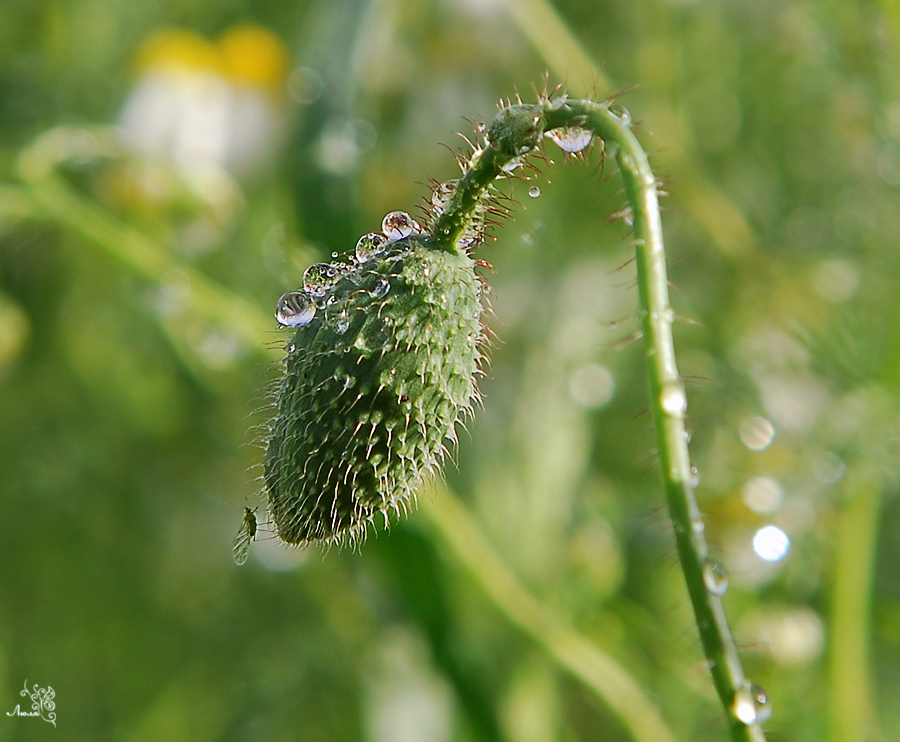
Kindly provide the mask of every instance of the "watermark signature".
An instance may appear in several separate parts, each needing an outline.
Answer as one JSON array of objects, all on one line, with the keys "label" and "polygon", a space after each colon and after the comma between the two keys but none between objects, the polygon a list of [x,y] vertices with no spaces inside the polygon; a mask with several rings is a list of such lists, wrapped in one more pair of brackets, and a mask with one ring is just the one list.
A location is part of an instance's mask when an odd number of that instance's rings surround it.
[{"label": "watermark signature", "polygon": [[39,717],[56,727],[55,698],[55,692],[52,687],[40,688],[35,683],[32,691],[28,691],[27,680],[26,681],[20,695],[31,699],[31,711],[22,710],[19,703],[12,712],[7,712],[6,716],[22,716]]}]

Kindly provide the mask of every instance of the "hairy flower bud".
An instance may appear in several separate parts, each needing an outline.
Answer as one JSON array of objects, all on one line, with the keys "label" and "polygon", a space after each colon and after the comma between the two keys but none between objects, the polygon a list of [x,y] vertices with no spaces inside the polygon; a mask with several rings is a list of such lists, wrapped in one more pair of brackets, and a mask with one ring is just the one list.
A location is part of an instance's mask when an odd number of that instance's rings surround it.
[{"label": "hairy flower bud", "polygon": [[283,323],[297,328],[286,349],[285,372],[276,392],[277,415],[270,430],[265,465],[265,482],[271,520],[280,539],[290,544],[343,543],[362,537],[376,513],[395,514],[407,510],[421,476],[439,466],[448,439],[455,439],[455,425],[478,397],[476,381],[481,355],[481,284],[472,259],[462,252],[446,249],[428,237],[417,232],[383,244],[352,264],[332,264],[333,271],[316,270],[316,275],[328,274],[329,282],[306,297],[314,312],[289,292]]}]

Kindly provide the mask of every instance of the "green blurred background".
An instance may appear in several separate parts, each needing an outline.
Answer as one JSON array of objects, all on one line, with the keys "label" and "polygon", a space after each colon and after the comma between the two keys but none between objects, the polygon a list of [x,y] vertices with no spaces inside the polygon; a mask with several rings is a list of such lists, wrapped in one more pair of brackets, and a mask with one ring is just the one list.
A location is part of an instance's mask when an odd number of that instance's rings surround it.
[{"label": "green blurred background", "polygon": [[[423,491],[419,512],[352,551],[286,553],[262,530],[246,567],[235,567],[229,551],[245,505],[259,505],[259,445],[282,335],[271,318],[278,295],[299,285],[304,267],[349,249],[394,208],[419,214],[430,180],[456,177],[452,150],[507,97],[564,81],[572,94],[600,97],[635,86],[623,99],[671,197],[664,201],[674,308],[691,322],[675,326],[681,371],[689,380],[693,456],[713,553],[732,573],[725,604],[751,677],[771,696],[770,740],[845,742],[900,739],[900,508],[897,497],[900,365],[900,59],[900,6],[893,0],[654,0],[597,2],[518,0],[160,0],[5,0],[0,8],[0,682],[0,740],[294,740],[583,742],[631,739],[604,699],[569,675],[501,610],[445,536],[462,526],[436,504],[449,493]],[[493,360],[481,385],[486,404],[462,433],[445,479],[492,547],[544,609],[617,660],[653,700],[678,740],[722,740],[727,734],[700,651],[655,472],[640,344],[626,342],[638,325],[626,227],[608,217],[623,205],[613,162],[567,163],[548,141],[541,175],[499,187],[517,201],[511,218],[476,255],[491,263]],[[40,719],[10,716],[26,683],[56,690],[57,729]],[[787,553],[763,560],[753,536],[773,524],[791,540]]]}]

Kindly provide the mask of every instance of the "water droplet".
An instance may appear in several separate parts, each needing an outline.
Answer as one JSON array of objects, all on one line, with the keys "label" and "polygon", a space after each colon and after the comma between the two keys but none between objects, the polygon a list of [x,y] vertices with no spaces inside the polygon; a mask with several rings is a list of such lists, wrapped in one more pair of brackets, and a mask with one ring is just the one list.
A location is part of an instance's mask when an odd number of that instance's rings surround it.
[{"label": "water droplet", "polygon": [[745,725],[749,725],[755,723],[756,719],[756,710],[749,682],[745,681],[735,692],[732,706],[732,710],[736,718]]},{"label": "water droplet", "polygon": [[382,230],[387,239],[391,241],[402,239],[416,233],[422,233],[422,227],[406,212],[398,211],[394,211],[385,216],[382,223]]},{"label": "water droplet", "polygon": [[541,189],[537,186],[533,186],[528,190],[528,195],[532,198],[538,198],[541,194]]},{"label": "water droplet", "polygon": [[313,318],[316,312],[315,304],[310,299],[306,292],[296,290],[285,293],[278,301],[275,317],[280,325],[288,327],[301,327],[307,325]]},{"label": "water droplet", "polygon": [[439,184],[433,191],[431,200],[433,211],[438,216],[442,215],[445,211],[451,199],[458,182],[457,180],[451,180]]},{"label": "water droplet", "polygon": [[623,106],[618,104],[615,104],[608,107],[609,112],[627,126],[631,126],[632,120],[629,110]]},{"label": "water droplet", "polygon": [[514,172],[517,168],[524,168],[524,160],[520,157],[513,157],[500,167],[502,171],[508,173]]},{"label": "water droplet", "polygon": [[663,389],[660,398],[660,403],[662,408],[665,413],[673,417],[682,417],[687,409],[687,400],[684,390],[679,383],[667,383]]},{"label": "water droplet", "polygon": [[564,151],[568,153],[576,153],[586,148],[591,142],[593,138],[593,134],[589,130],[578,127],[560,127],[546,132],[545,136],[550,139],[555,143]]},{"label": "water droplet", "polygon": [[233,545],[233,559],[237,565],[244,565],[248,559],[251,541],[255,538],[257,530],[257,522],[255,514],[255,510],[245,506],[245,512]]},{"label": "water droplet", "polygon": [[348,329],[350,324],[347,309],[340,311],[336,322],[335,327],[338,333],[341,334],[345,333]]},{"label": "water droplet", "polygon": [[695,488],[699,485],[700,481],[700,477],[699,470],[694,464],[690,468],[691,477],[690,475],[690,482],[691,486]]},{"label": "water droplet", "polygon": [[757,684],[745,681],[735,693],[732,709],[735,717],[745,725],[749,725],[766,721],[771,717],[772,711],[767,694],[763,688]]},{"label": "water droplet", "polygon": [[726,593],[729,586],[730,576],[727,569],[720,563],[711,559],[707,559],[703,567],[703,576],[704,582],[710,593],[719,597],[723,596]]},{"label": "water droplet", "polygon": [[337,381],[342,390],[348,389],[355,383],[355,379],[351,376],[339,371],[335,373],[333,378]]},{"label": "water droplet", "polygon": [[335,265],[327,263],[319,263],[313,265],[306,269],[303,276],[304,284],[307,293],[315,297],[322,297],[333,286],[339,273],[338,269]]},{"label": "water droplet", "polygon": [[764,689],[759,685],[755,683],[751,683],[751,692],[754,701],[756,712],[756,718],[758,723],[764,722],[771,718],[772,712],[772,708],[770,704],[768,695]]},{"label": "water droplet", "polygon": [[386,279],[381,279],[375,286],[372,290],[371,294],[375,298],[383,298],[389,292],[390,288],[390,282]]},{"label": "water droplet", "polygon": [[383,235],[374,233],[368,233],[360,238],[356,244],[355,253],[357,263],[365,263],[373,256],[385,251],[387,240]]}]

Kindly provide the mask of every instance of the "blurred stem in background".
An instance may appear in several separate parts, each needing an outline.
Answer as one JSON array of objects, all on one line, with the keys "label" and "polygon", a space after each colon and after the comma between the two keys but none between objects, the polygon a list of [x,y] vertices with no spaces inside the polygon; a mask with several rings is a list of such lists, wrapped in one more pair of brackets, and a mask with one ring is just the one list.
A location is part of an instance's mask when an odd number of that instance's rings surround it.
[{"label": "blurred stem in background", "polygon": [[834,742],[860,742],[876,738],[877,723],[869,667],[873,578],[881,509],[881,490],[884,485],[880,476],[874,475],[862,480],[854,478],[847,483],[854,485],[846,494],[842,512],[838,518],[836,546],[833,559],[835,572],[831,601],[831,632],[830,660],[831,690],[830,705],[832,721],[831,738]]}]

